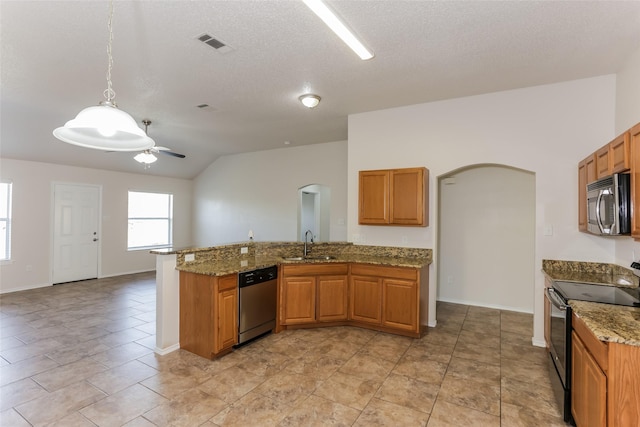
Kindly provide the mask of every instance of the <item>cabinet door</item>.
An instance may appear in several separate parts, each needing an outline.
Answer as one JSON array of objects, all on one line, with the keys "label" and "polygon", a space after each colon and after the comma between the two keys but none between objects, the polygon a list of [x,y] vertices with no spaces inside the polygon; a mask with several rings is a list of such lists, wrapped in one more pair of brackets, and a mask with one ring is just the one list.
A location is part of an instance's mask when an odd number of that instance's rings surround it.
[{"label": "cabinet door", "polygon": [[579,231],[587,231],[587,199],[586,195],[587,175],[587,158],[579,163],[578,168],[578,225]]},{"label": "cabinet door", "polygon": [[590,354],[576,333],[572,331],[572,402],[571,400],[572,414],[577,426],[597,427],[601,426],[606,427],[607,403],[607,379],[595,360]]},{"label": "cabinet door", "polygon": [[391,224],[427,226],[428,221],[428,215],[426,211],[426,180],[428,177],[428,171],[424,168],[409,168],[390,171],[390,211],[389,215]]},{"label": "cabinet door", "polygon": [[347,276],[320,276],[316,278],[317,290],[317,321],[330,321],[347,320],[348,316],[348,307]]},{"label": "cabinet door", "polygon": [[630,167],[630,132],[625,132],[612,141],[609,145],[609,154],[611,158],[611,173],[618,173],[627,171]]},{"label": "cabinet door", "polygon": [[385,170],[376,170],[372,171],[359,171],[359,224],[389,224],[389,171]]},{"label": "cabinet door", "polygon": [[596,169],[597,179],[603,178],[612,174],[612,170],[610,160],[612,159],[609,155],[609,145],[603,147],[596,152]]},{"label": "cabinet door", "polygon": [[370,277],[352,276],[350,284],[349,317],[352,320],[380,325],[381,321],[381,288],[382,280],[377,278]]},{"label": "cabinet door", "polygon": [[214,278],[210,276],[185,272],[180,272],[180,319],[179,330],[180,348],[207,358],[211,358],[214,348],[215,336],[212,317],[214,296]]},{"label": "cabinet door", "polygon": [[284,277],[282,280],[282,298],[281,305],[282,309],[281,322],[284,325],[298,324],[315,322],[316,292],[316,288],[315,277]]},{"label": "cabinet door", "polygon": [[632,209],[631,232],[632,237],[636,239],[640,239],[640,123],[631,128],[630,133],[630,144],[631,166],[631,197]]},{"label": "cabinet door", "polygon": [[385,326],[412,331],[419,332],[417,315],[418,311],[418,298],[417,283],[412,281],[393,279],[383,279],[382,284],[382,324]]},{"label": "cabinet door", "polygon": [[237,288],[233,288],[220,291],[217,298],[217,329],[216,352],[229,348],[237,344],[238,332],[238,310]]}]

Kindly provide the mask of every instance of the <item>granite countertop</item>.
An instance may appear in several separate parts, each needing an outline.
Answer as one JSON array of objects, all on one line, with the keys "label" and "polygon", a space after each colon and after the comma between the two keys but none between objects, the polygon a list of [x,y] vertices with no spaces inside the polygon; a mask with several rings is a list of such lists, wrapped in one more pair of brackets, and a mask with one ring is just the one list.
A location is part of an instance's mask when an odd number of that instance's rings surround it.
[{"label": "granite countertop", "polygon": [[574,300],[570,300],[569,304],[572,308],[575,314],[581,318],[587,326],[599,340],[606,342],[612,342],[636,346],[640,346],[640,308],[622,306]]},{"label": "granite countertop", "polygon": [[253,270],[254,269],[283,264],[308,264],[331,263],[359,263],[381,265],[398,267],[421,268],[430,264],[430,260],[414,258],[392,257],[365,255],[341,255],[330,259],[312,258],[297,260],[289,260],[283,257],[267,257],[241,258],[221,260],[214,260],[203,262],[192,262],[185,263],[176,267],[176,270],[206,275],[219,276]]},{"label": "granite countertop", "polygon": [[[575,300],[569,300],[569,304],[572,308],[575,314],[581,318],[598,339],[604,342],[612,342],[640,346],[640,308]],[[551,260],[543,260],[543,273],[549,280],[585,283],[614,286],[624,288],[638,288],[639,279],[631,270],[617,265],[600,263]]]}]

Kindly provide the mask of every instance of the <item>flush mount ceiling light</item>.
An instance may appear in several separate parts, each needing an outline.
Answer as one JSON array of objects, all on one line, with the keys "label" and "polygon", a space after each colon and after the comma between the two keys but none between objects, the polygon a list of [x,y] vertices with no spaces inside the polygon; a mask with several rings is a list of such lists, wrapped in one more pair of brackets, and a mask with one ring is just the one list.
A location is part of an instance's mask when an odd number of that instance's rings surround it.
[{"label": "flush mount ceiling light", "polygon": [[323,20],[328,27],[363,60],[367,60],[373,58],[374,54],[364,46],[364,45],[354,34],[322,0],[302,0],[319,18]]},{"label": "flush mount ceiling light", "polygon": [[154,141],[141,129],[130,115],[119,109],[114,101],[115,93],[112,88],[111,73],[113,64],[112,51],[113,32],[112,28],[113,8],[113,0],[110,1],[108,24],[109,37],[107,47],[108,60],[107,81],[107,89],[103,92],[106,100],[99,103],[99,105],[86,108],[79,112],[75,119],[69,121],[62,127],[57,128],[52,132],[56,138],[67,143],[83,147],[109,151],[136,151],[149,149],[155,145]]},{"label": "flush mount ceiling light", "polygon": [[317,106],[319,103],[321,99],[321,97],[317,95],[313,94],[304,94],[299,97],[299,99],[303,105],[309,108],[313,108]]}]

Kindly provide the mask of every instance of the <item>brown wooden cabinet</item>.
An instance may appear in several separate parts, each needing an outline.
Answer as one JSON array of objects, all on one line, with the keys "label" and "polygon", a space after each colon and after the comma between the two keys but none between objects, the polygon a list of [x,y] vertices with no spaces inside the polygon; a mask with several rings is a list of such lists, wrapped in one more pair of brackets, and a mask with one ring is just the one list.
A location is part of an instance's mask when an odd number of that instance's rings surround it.
[{"label": "brown wooden cabinet", "polygon": [[279,321],[280,325],[292,325],[345,320],[347,318],[348,278],[348,265],[340,263],[330,264],[308,264],[286,265],[282,267],[282,275],[280,279],[280,300]]},{"label": "brown wooden cabinet", "polygon": [[640,122],[629,130],[630,140],[630,148],[631,188],[632,219],[631,222],[631,234],[634,239],[640,239]]},{"label": "brown wooden cabinet", "polygon": [[381,290],[382,279],[376,277],[360,276],[352,274],[350,281],[349,318],[355,321],[379,325],[381,324],[382,291]]},{"label": "brown wooden cabinet", "polygon": [[329,276],[325,275],[316,277],[317,294],[316,315],[317,320],[321,322],[326,321],[337,321],[346,320],[348,316],[347,312],[348,306],[348,281],[346,276]]},{"label": "brown wooden cabinet", "polygon": [[400,169],[359,171],[359,224],[368,225],[395,225],[428,226],[428,169],[421,167]]},{"label": "brown wooden cabinet", "polygon": [[355,321],[378,325],[383,329],[387,328],[391,330],[404,331],[410,334],[420,335],[420,328],[418,316],[420,308],[419,275],[418,270],[413,268],[392,267],[366,264],[355,264],[351,266],[349,318]]},{"label": "brown wooden cabinet", "polygon": [[635,239],[640,239],[640,123],[639,123],[604,146],[578,164],[578,227],[580,231],[587,232],[587,204],[586,185],[598,179],[617,173],[631,172],[631,193],[632,215],[631,234]]},{"label": "brown wooden cabinet", "polygon": [[612,171],[609,152],[609,145],[607,145],[596,151],[596,179],[598,179],[611,175]]},{"label": "brown wooden cabinet", "polygon": [[573,331],[572,336],[572,382],[571,386],[572,390],[572,414],[577,426],[597,427],[596,426],[606,427],[607,403],[606,395],[607,393],[607,380],[606,376],[577,334]]},{"label": "brown wooden cabinet", "polygon": [[582,319],[574,313],[572,321],[573,326],[572,341],[572,414],[578,427],[602,426],[617,427],[636,426],[640,425],[640,375],[640,347],[611,342],[607,343],[600,341],[588,328]]},{"label": "brown wooden cabinet", "polygon": [[233,274],[224,276],[211,276],[180,271],[180,347],[191,352],[210,359],[230,351],[237,342],[238,316],[237,308],[238,304],[237,275]]},{"label": "brown wooden cabinet", "polygon": [[611,169],[611,173],[619,173],[627,171],[630,169],[630,133],[627,131],[609,143],[609,153]]}]

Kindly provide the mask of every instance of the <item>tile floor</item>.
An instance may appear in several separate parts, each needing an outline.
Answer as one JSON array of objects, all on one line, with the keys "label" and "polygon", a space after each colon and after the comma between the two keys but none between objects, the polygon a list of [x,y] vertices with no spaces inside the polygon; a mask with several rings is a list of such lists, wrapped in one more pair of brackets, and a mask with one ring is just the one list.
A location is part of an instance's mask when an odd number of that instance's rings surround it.
[{"label": "tile floor", "polygon": [[324,328],[290,331],[268,336],[213,362],[181,350],[162,356],[155,355],[155,284],[152,272],[61,285],[0,296],[0,425],[5,426],[271,426],[563,426],[548,381],[545,350],[531,346],[532,315],[445,303],[438,303],[438,326],[417,340],[351,327]]}]

